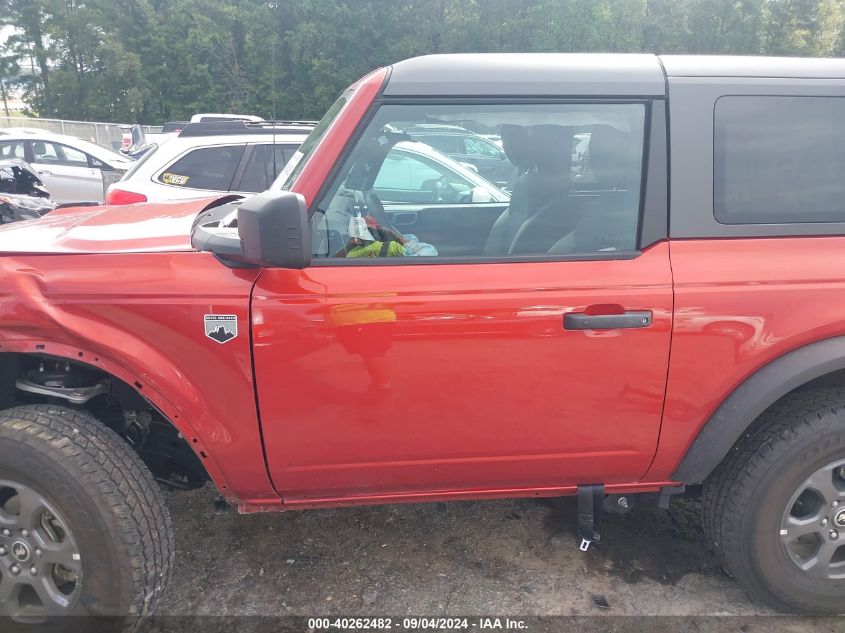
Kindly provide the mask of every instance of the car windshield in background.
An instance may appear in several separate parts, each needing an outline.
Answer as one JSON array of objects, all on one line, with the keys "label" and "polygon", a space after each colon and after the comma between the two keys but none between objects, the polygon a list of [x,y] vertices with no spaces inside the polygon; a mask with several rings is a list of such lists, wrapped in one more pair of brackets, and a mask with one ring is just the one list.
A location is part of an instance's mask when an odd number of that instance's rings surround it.
[{"label": "car windshield in background", "polygon": [[282,170],[271,188],[276,189],[288,190],[293,182],[304,166],[314,149],[319,143],[332,123],[343,109],[352,93],[351,89],[345,92],[329,109],[326,113]]}]

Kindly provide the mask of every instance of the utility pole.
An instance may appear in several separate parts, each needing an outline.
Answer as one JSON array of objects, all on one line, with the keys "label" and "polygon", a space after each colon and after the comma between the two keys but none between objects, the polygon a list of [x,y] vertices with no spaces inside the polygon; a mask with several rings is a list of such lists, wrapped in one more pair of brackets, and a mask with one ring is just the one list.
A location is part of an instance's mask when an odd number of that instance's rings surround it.
[{"label": "utility pole", "polygon": [[7,95],[4,82],[0,77],[0,95],[2,95],[3,106],[4,108],[6,118],[10,118],[10,112],[8,106],[7,99]]}]

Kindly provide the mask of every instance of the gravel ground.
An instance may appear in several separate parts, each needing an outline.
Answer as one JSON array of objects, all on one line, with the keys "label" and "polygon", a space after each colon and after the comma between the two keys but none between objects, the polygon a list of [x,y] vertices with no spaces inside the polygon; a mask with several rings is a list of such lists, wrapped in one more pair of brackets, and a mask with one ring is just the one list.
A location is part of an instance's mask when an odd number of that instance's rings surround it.
[{"label": "gravel ground", "polygon": [[[614,630],[620,621],[642,621],[644,630],[661,630],[655,623],[672,622],[670,629],[758,631],[845,631],[842,618],[773,618],[770,610],[751,603],[706,549],[699,522],[700,504],[693,500],[676,501],[668,512],[643,504],[627,515],[606,515],[603,544],[585,554],[576,549],[574,499],[439,503],[244,515],[213,513],[211,489],[189,492],[167,494],[177,534],[177,567],[159,614],[221,616],[423,615],[508,616],[594,616],[599,630]],[[607,616],[751,616],[688,618],[611,618]]]}]

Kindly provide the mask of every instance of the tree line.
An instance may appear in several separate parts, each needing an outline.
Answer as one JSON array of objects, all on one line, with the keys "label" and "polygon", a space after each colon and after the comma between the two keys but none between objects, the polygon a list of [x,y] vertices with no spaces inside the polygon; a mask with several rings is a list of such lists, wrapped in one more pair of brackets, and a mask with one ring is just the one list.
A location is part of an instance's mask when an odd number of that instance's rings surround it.
[{"label": "tree line", "polygon": [[629,52],[838,56],[845,50],[845,0],[0,0],[0,24],[15,26],[0,56],[0,88],[15,80],[22,83],[25,102],[32,113],[44,117],[156,124],[184,119],[197,112],[240,112],[280,118],[319,118],[343,88],[371,69],[420,54],[456,52]]}]

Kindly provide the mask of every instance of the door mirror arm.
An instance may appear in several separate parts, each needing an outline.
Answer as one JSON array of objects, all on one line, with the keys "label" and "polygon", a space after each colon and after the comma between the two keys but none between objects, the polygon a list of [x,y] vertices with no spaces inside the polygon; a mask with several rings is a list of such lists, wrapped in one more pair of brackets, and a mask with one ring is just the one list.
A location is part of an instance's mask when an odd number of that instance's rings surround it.
[{"label": "door mirror arm", "polygon": [[304,198],[298,194],[290,192],[268,192],[247,198],[237,209],[237,220],[232,225],[221,227],[219,218],[211,221],[200,221],[194,226],[191,239],[192,245],[196,250],[210,252],[225,265],[232,267],[267,267],[297,269],[307,268],[311,260],[311,232]]}]

